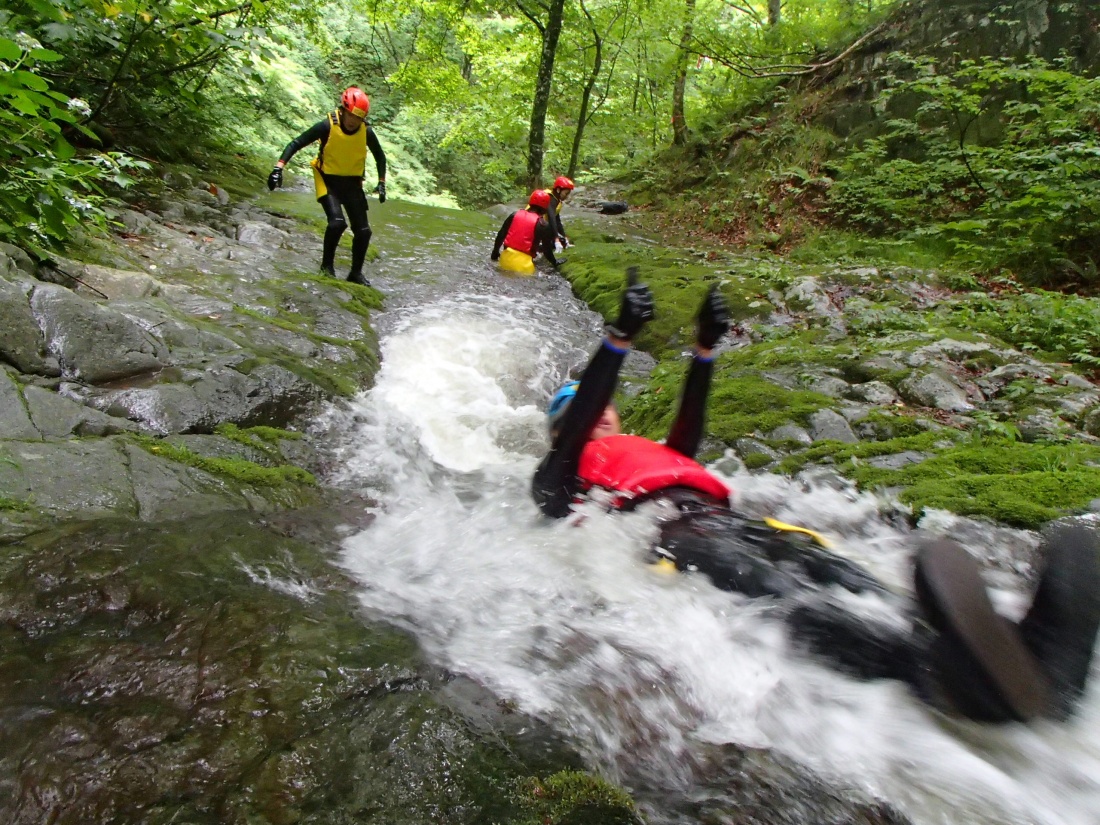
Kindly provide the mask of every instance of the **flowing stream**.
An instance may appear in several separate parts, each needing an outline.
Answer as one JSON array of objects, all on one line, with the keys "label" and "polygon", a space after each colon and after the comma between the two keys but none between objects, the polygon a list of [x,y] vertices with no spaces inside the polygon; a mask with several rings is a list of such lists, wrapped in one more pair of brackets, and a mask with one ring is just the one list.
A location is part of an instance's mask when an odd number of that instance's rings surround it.
[{"label": "flowing stream", "polygon": [[[788,650],[782,628],[766,616],[767,606],[718,591],[700,578],[662,574],[642,562],[653,525],[643,513],[611,517],[597,512],[554,524],[541,520],[527,492],[532,472],[546,445],[543,407],[550,391],[585,362],[598,337],[599,321],[555,274],[513,279],[496,273],[487,261],[489,226],[478,235],[461,226],[415,240],[420,245],[385,246],[393,226],[375,231],[386,252],[370,275],[387,296],[387,310],[376,324],[383,341],[383,365],[374,388],[324,423],[342,438],[340,483],[369,491],[381,502],[371,525],[343,543],[342,560],[360,584],[358,595],[367,612],[413,633],[435,663],[474,679],[523,710],[546,720],[576,741],[591,766],[636,793],[653,822],[678,822],[676,799],[722,798],[725,778],[720,755],[724,744],[769,749],[809,768],[831,783],[883,799],[919,823],[1050,823],[1090,825],[1100,820],[1100,691],[1097,674],[1078,716],[1068,724],[987,726],[951,719],[927,708],[895,682],[856,682]],[[745,473],[724,462],[739,507],[823,530],[849,555],[898,588],[906,588],[907,533],[882,515],[881,501],[832,481]],[[1029,534],[1005,530],[973,536],[988,549],[1035,542]],[[1020,609],[1021,596],[1007,579],[996,600],[1007,610]],[[929,516],[923,526],[943,531],[964,529],[947,515]],[[876,610],[876,604],[852,597],[854,610]]]}]

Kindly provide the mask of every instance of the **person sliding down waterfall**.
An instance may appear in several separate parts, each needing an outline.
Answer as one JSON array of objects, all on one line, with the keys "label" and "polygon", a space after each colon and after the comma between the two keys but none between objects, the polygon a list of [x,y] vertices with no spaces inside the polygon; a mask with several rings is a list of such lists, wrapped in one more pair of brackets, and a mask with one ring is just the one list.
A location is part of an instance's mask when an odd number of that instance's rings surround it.
[{"label": "person sliding down waterfall", "polygon": [[[730,508],[728,485],[694,460],[702,436],[716,345],[730,328],[727,308],[715,286],[710,288],[697,315],[695,347],[676,418],[665,444],[623,433],[612,399],[619,371],[633,339],[654,314],[652,295],[631,267],[618,315],[578,382],[569,382],[553,395],[548,410],[551,447],[533,475],[532,494],[543,514],[556,519],[570,514],[574,504],[597,490],[612,510],[629,510],[651,501],[659,517],[659,539],[651,551],[654,562],[706,575],[717,587],[752,597],[769,597],[797,643],[842,670],[862,678],[898,678],[908,683],[923,700],[977,720],[1002,722],[1069,716],[1084,691],[1100,618],[1100,534],[1080,524],[1059,524],[1046,535],[1042,550],[1045,566],[1028,612],[1017,624],[995,613],[973,560],[959,544],[942,538],[914,548],[914,596],[897,595],[859,566],[826,549],[825,541],[813,531],[773,521],[749,519]],[[843,608],[838,589],[875,594],[897,608],[903,621],[872,620]]]},{"label": "person sliding down waterfall", "polygon": [[513,213],[506,218],[497,234],[491,254],[491,261],[498,261],[502,269],[524,275],[532,275],[535,271],[534,259],[540,250],[555,269],[559,266],[560,262],[554,255],[554,231],[546,214],[552,199],[547,190],[535,190],[530,196],[527,208]]},{"label": "person sliding down waterfall", "polygon": [[362,270],[372,233],[368,220],[368,206],[363,187],[367,148],[375,159],[378,178],[377,190],[379,203],[386,203],[386,157],[372,128],[365,121],[370,106],[367,94],[355,87],[349,87],[342,95],[339,107],[287,145],[268,178],[269,190],[282,186],[284,167],[299,150],[318,140],[320,144],[318,155],[312,162],[317,199],[325,212],[328,222],[324,237],[321,272],[335,278],[334,259],[340,238],[350,224],[353,235],[351,268],[346,280],[369,287]]}]

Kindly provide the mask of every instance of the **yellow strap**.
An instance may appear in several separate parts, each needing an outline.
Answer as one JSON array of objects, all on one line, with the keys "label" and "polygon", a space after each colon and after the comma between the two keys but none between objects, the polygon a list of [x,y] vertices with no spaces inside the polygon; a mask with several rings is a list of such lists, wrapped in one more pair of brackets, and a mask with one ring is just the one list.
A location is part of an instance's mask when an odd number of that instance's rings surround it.
[{"label": "yellow strap", "polygon": [[764,521],[767,525],[775,529],[783,531],[799,533],[807,535],[814,539],[821,547],[832,548],[832,543],[818,532],[798,526],[785,523],[769,517],[765,517]]},{"label": "yellow strap", "polygon": [[663,573],[677,573],[678,570],[674,562],[667,558],[661,557],[652,562],[653,567]]}]

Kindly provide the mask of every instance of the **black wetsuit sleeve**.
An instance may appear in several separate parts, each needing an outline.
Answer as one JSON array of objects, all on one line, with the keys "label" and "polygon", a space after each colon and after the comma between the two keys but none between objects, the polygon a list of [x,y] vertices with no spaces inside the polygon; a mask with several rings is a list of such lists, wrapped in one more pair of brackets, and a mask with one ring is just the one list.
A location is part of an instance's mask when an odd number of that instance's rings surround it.
[{"label": "black wetsuit sleeve", "polygon": [[564,240],[566,236],[560,213],[561,200],[553,197],[549,212],[550,222],[556,237]]},{"label": "black wetsuit sleeve", "polygon": [[327,118],[314,125],[287,144],[280,158],[284,165],[301,149],[319,140],[327,140],[331,124]]},{"label": "black wetsuit sleeve", "polygon": [[704,431],[707,401],[713,369],[713,362],[695,357],[692,361],[684,387],[677,416],[666,442],[666,446],[694,460]]},{"label": "black wetsuit sleeve", "polygon": [[554,251],[555,237],[554,230],[550,222],[540,220],[536,225],[536,239],[541,251],[549,262],[556,268],[559,264],[555,257]]},{"label": "black wetsuit sleeve", "polygon": [[513,213],[506,218],[497,234],[492,252],[494,258],[498,255],[511,226],[516,213]]},{"label": "black wetsuit sleeve", "polygon": [[386,156],[373,129],[367,126],[367,146],[374,158],[376,163],[377,175],[379,181],[384,181],[386,176]]},{"label": "black wetsuit sleeve", "polygon": [[557,435],[553,440],[549,452],[540,463],[533,478],[532,495],[544,515],[557,518],[568,515],[571,503],[581,488],[577,473],[582,450],[612,397],[626,352],[613,349],[605,340],[593,356],[583,374],[577,393],[562,418]]}]

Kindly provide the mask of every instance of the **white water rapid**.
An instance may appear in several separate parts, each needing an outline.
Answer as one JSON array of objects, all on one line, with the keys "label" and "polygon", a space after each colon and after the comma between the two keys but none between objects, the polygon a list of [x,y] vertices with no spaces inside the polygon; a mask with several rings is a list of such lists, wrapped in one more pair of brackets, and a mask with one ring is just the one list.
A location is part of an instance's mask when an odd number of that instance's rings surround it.
[{"label": "white water rapid", "polygon": [[[1100,821],[1100,673],[1077,717],[1069,723],[989,726],[949,719],[918,702],[899,682],[856,682],[786,649],[783,629],[762,615],[766,606],[715,589],[701,578],[663,574],[642,562],[652,527],[643,515],[604,515],[545,524],[528,495],[530,476],[545,446],[544,404],[549,392],[586,359],[597,338],[596,318],[553,279],[526,279],[509,287],[479,286],[475,277],[447,294],[405,296],[406,308],[391,309],[382,320],[383,364],[374,387],[331,423],[349,435],[341,481],[370,491],[381,504],[370,527],[344,541],[344,562],[361,584],[361,600],[368,611],[412,631],[435,662],[480,682],[525,711],[550,721],[579,742],[592,767],[633,789],[646,785],[669,795],[690,794],[708,770],[699,753],[718,742],[776,750],[836,784],[888,801],[917,823],[1027,823],[1093,825]],[[907,536],[881,516],[881,501],[836,485],[737,472],[730,479],[741,508],[818,528],[887,582],[905,589]],[[1031,535],[1000,530],[985,541],[1033,542]],[[953,519],[942,515],[924,525],[943,532],[955,529]],[[1007,585],[998,600],[1011,608],[1019,596]]]}]

